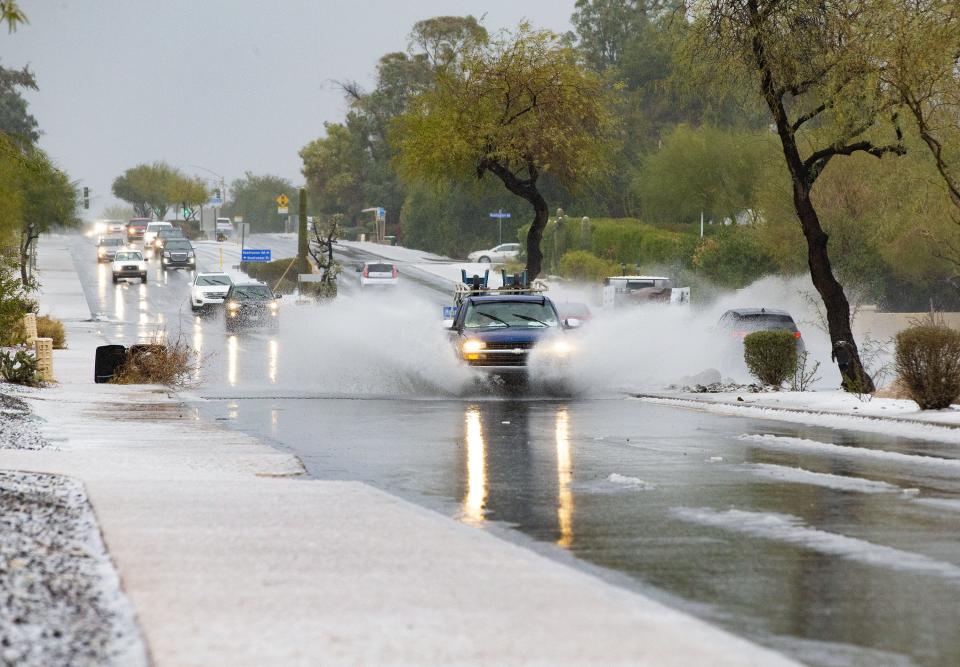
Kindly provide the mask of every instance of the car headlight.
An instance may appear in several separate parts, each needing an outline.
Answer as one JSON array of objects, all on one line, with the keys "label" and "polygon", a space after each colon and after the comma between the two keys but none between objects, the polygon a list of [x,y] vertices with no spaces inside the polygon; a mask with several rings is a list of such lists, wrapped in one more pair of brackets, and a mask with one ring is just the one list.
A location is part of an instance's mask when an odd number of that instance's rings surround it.
[{"label": "car headlight", "polygon": [[270,303],[270,310],[275,314],[278,310],[279,304],[275,301]]},{"label": "car headlight", "polygon": [[477,353],[483,350],[485,347],[484,341],[476,339],[466,339],[462,345],[462,351],[466,354]]},{"label": "car headlight", "polygon": [[548,351],[552,354],[559,357],[563,357],[567,356],[573,352],[574,348],[568,341],[562,340],[556,340],[551,343],[548,348]]},{"label": "car headlight", "polygon": [[102,247],[98,249],[98,255],[102,257],[103,256],[107,253],[106,252],[105,248]]},{"label": "car headlight", "polygon": [[226,305],[227,309],[232,313],[234,313],[239,310],[239,303],[235,301],[229,301]]}]

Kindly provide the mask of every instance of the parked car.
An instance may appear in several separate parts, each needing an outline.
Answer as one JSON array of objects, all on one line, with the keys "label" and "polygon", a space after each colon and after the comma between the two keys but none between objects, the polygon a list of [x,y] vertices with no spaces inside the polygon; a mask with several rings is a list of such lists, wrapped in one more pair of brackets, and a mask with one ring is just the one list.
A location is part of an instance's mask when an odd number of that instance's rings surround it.
[{"label": "parked car", "polygon": [[131,218],[127,224],[126,229],[128,240],[138,240],[143,239],[147,226],[152,220],[149,218]]},{"label": "parked car", "polygon": [[744,336],[757,331],[784,330],[792,333],[796,341],[798,355],[805,352],[805,345],[800,331],[791,315],[787,311],[763,308],[742,308],[727,310],[721,317],[716,328],[727,334],[728,339],[742,355],[742,348]]},{"label": "parked car", "polygon": [[272,293],[267,285],[257,282],[245,282],[232,284],[226,295],[224,302],[225,329],[229,332],[233,332],[243,328],[262,327],[274,330],[278,329],[279,322],[278,318],[280,295]]},{"label": "parked car", "polygon": [[361,273],[360,283],[361,287],[376,286],[395,286],[398,282],[398,271],[395,264],[384,262],[368,262],[358,269]]},{"label": "parked car", "polygon": [[165,243],[161,252],[161,266],[164,271],[175,268],[179,268],[194,269],[196,265],[195,253],[192,245],[189,240],[178,238],[169,238]]},{"label": "parked car", "polygon": [[115,284],[122,278],[140,278],[142,283],[147,283],[147,264],[144,258],[143,254],[140,250],[124,249],[116,252],[112,265],[112,279]]},{"label": "parked car", "polygon": [[187,240],[182,230],[177,227],[172,226],[168,228],[163,228],[159,230],[156,237],[153,242],[153,247],[156,253],[162,251],[169,240],[176,239],[180,239]]},{"label": "parked car", "polygon": [[143,236],[144,248],[149,248],[153,247],[154,242],[160,230],[173,228],[173,226],[170,222],[162,221],[157,221],[155,222],[150,222],[147,226]]},{"label": "parked car", "polygon": [[467,257],[468,261],[472,262],[487,263],[498,263],[517,259],[521,251],[521,245],[518,243],[504,243],[487,250],[480,250],[470,253]]},{"label": "parked car", "polygon": [[200,312],[212,306],[222,305],[232,283],[230,276],[224,273],[197,273],[191,288],[191,307],[193,312]]},{"label": "parked car", "polygon": [[118,250],[124,247],[124,240],[120,237],[106,236],[99,239],[97,245],[97,253],[98,263],[106,261],[112,262]]}]

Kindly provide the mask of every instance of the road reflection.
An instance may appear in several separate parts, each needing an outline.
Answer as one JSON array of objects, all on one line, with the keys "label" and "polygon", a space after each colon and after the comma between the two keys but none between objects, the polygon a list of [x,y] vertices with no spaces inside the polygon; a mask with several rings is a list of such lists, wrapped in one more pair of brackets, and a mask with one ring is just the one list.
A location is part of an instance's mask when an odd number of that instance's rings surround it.
[{"label": "road reflection", "polygon": [[573,542],[573,527],[572,523],[574,504],[573,494],[570,487],[572,479],[572,462],[569,437],[569,417],[566,408],[558,410],[556,415],[555,438],[556,439],[558,500],[557,512],[560,535],[557,541],[558,546],[567,547]]},{"label": "road reflection", "polygon": [[467,459],[467,491],[463,501],[463,516],[465,522],[477,524],[484,522],[484,507],[487,495],[486,462],[485,458],[486,450],[483,434],[480,410],[475,407],[471,407],[466,410],[465,420]]},{"label": "road reflection", "polygon": [[[467,406],[464,415],[464,453],[465,486],[462,496],[460,516],[464,522],[476,525],[492,520],[505,521],[515,525],[528,526],[554,525],[555,529],[549,539],[562,547],[570,547],[574,538],[573,522],[575,501],[572,485],[573,464],[570,431],[570,415],[566,405],[543,411],[539,406],[531,417],[531,405],[525,402],[513,403],[495,401]],[[532,422],[542,422],[534,428],[535,433],[552,434],[552,438],[533,437],[531,433]],[[555,514],[547,516],[541,510],[555,507]],[[525,494],[518,496],[516,489],[525,489]],[[543,417],[550,420],[542,425]]]},{"label": "road reflection", "polygon": [[228,370],[227,377],[228,383],[232,386],[236,386],[237,382],[238,354],[238,336],[234,334],[228,336],[227,344],[228,354]]},{"label": "road reflection", "polygon": [[271,384],[276,384],[277,380],[278,357],[279,349],[279,342],[274,338],[268,342],[268,377]]}]

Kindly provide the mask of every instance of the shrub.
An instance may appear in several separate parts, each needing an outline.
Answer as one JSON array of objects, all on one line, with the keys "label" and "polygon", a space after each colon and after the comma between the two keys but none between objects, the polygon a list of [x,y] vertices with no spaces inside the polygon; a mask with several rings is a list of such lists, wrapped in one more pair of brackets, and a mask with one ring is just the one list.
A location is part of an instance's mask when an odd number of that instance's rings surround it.
[{"label": "shrub", "polygon": [[37,334],[39,338],[52,338],[54,349],[66,349],[66,339],[64,327],[61,321],[49,315],[37,316]]},{"label": "shrub", "polygon": [[124,364],[119,368],[110,382],[117,384],[159,384],[171,387],[185,387],[193,384],[201,361],[196,350],[180,339],[170,345],[162,342],[162,338],[158,336],[149,344],[131,346]]},{"label": "shrub", "polygon": [[297,274],[302,273],[312,273],[312,266],[308,260],[301,261],[296,258],[284,258],[268,262],[262,263],[242,262],[241,268],[249,277],[264,282],[273,290],[289,294],[295,290],[297,283]]},{"label": "shrub", "polygon": [[786,379],[793,376],[796,372],[798,362],[796,344],[796,340],[792,332],[782,330],[773,331],[759,331],[748,334],[744,339],[744,359],[751,374],[765,385],[781,386]]},{"label": "shrub", "polygon": [[939,320],[913,326],[898,333],[896,337],[895,368],[900,382],[921,409],[943,409],[960,399],[960,332],[947,326]]},{"label": "shrub", "polygon": [[14,353],[10,351],[0,351],[0,377],[11,383],[37,387],[40,383],[37,371],[37,360],[31,353],[25,350],[19,350]]},{"label": "shrub", "polygon": [[560,272],[562,276],[575,279],[590,281],[597,281],[609,276],[618,275],[620,271],[619,265],[613,262],[599,258],[587,251],[579,250],[565,253],[560,262]]}]

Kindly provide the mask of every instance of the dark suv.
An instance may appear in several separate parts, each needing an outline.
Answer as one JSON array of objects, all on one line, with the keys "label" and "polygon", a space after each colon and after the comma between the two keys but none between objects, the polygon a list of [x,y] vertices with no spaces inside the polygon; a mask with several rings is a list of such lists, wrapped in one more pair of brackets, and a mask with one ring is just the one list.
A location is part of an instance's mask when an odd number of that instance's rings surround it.
[{"label": "dark suv", "polygon": [[165,249],[167,243],[174,239],[181,239],[185,240],[186,238],[182,230],[176,227],[172,227],[170,228],[164,228],[160,230],[154,240],[153,245],[155,252],[159,252]]},{"label": "dark suv", "polygon": [[164,271],[174,268],[184,268],[191,269],[195,268],[196,262],[194,249],[191,243],[185,239],[169,239],[161,252],[161,264]]},{"label": "dark suv", "polygon": [[279,324],[278,316],[280,295],[273,293],[267,285],[255,282],[235,283],[230,287],[224,300],[225,327],[228,332],[232,332],[242,328],[262,327],[277,331]]}]

